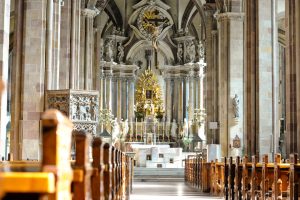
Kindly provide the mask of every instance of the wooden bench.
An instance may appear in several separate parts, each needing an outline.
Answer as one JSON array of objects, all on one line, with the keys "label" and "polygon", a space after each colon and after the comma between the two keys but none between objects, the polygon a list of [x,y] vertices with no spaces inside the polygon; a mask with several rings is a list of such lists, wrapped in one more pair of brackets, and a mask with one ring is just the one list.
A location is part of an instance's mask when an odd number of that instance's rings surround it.
[{"label": "wooden bench", "polygon": [[[73,131],[73,135],[75,146],[75,161],[72,163],[70,159],[71,151],[71,137],[72,125],[68,120],[60,122],[59,119],[63,119],[62,115],[58,114],[57,119],[47,119],[43,124],[48,125],[43,127],[43,141],[45,141],[43,147],[43,162],[20,161],[0,162],[0,192],[4,199],[39,199],[40,196],[46,196],[50,199],[69,199],[60,195],[60,187],[67,188],[70,199],[95,199],[99,200],[106,199],[129,199],[130,189],[132,186],[132,177],[129,173],[130,165],[132,160],[127,156],[117,149],[110,147],[109,144],[102,144],[101,138],[94,137],[91,145],[91,136],[83,131]],[[104,173],[108,170],[109,179],[112,178],[109,171],[114,171],[115,189],[110,188],[105,179]],[[89,150],[92,146],[92,151],[93,163],[90,162]],[[113,167],[111,157],[114,151],[115,164]],[[63,176],[60,181],[62,184],[57,184],[57,177]],[[65,178],[69,178],[69,185],[66,185]],[[17,180],[23,187],[15,184]],[[48,136],[48,131],[52,131],[52,135]],[[63,173],[66,169],[71,170],[67,173]],[[50,122],[54,123],[53,127],[49,126]],[[67,133],[64,136],[64,131],[71,131]],[[65,139],[66,136],[70,137],[69,140]],[[111,195],[106,195],[107,192]],[[53,156],[59,156],[58,158]],[[51,159],[49,162],[47,159]],[[57,191],[59,195],[56,195]]]},{"label": "wooden bench", "polygon": [[72,123],[60,113],[54,110],[49,110],[44,113],[42,117],[43,133],[42,137],[43,143],[43,152],[42,161],[40,169],[40,172],[0,172],[0,195],[2,199],[39,199],[40,196],[47,196],[48,199],[56,199],[60,200],[64,199],[68,200],[72,200],[71,189],[71,184],[73,177],[70,160],[71,146],[71,141]]}]

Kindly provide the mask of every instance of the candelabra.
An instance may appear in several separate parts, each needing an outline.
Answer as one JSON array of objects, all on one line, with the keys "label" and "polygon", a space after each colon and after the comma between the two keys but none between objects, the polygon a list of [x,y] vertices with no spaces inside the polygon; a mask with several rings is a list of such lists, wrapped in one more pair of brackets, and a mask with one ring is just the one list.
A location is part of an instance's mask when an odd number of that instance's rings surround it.
[{"label": "candelabra", "polygon": [[110,112],[112,111],[108,109],[102,109],[101,111],[100,109],[99,118],[99,123],[104,126],[104,129],[108,128],[107,127],[107,125],[111,125],[114,119],[114,115]]}]

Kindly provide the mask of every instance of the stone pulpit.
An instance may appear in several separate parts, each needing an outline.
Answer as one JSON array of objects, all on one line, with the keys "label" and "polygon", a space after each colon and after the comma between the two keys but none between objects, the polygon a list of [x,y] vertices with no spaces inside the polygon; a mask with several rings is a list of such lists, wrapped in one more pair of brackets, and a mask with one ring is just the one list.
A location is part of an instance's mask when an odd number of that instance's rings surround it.
[{"label": "stone pulpit", "polygon": [[48,90],[46,93],[46,109],[51,109],[51,108],[60,110],[63,113],[73,122],[75,130],[83,130],[90,133],[94,135],[96,134],[96,128],[98,123],[99,107],[99,91],[75,90],[67,90]]}]

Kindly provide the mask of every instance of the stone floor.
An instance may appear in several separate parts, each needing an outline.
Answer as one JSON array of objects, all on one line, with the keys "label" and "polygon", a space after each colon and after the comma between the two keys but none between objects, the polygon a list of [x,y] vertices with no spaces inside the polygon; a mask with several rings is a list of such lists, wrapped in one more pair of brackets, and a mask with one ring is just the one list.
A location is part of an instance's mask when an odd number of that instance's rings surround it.
[{"label": "stone floor", "polygon": [[133,200],[176,200],[209,199],[221,199],[223,198],[210,197],[209,195],[198,192],[197,190],[187,185],[183,182],[135,182],[133,186],[133,192],[130,199]]}]

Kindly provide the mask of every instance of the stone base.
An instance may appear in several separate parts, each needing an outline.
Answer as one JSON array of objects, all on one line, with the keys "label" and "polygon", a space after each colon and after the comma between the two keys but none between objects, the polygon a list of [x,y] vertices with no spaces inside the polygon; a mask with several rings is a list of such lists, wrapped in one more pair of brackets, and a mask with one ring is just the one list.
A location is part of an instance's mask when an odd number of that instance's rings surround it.
[{"label": "stone base", "polygon": [[219,144],[207,144],[207,162],[215,161],[217,158],[220,162],[221,158],[221,145]]}]

